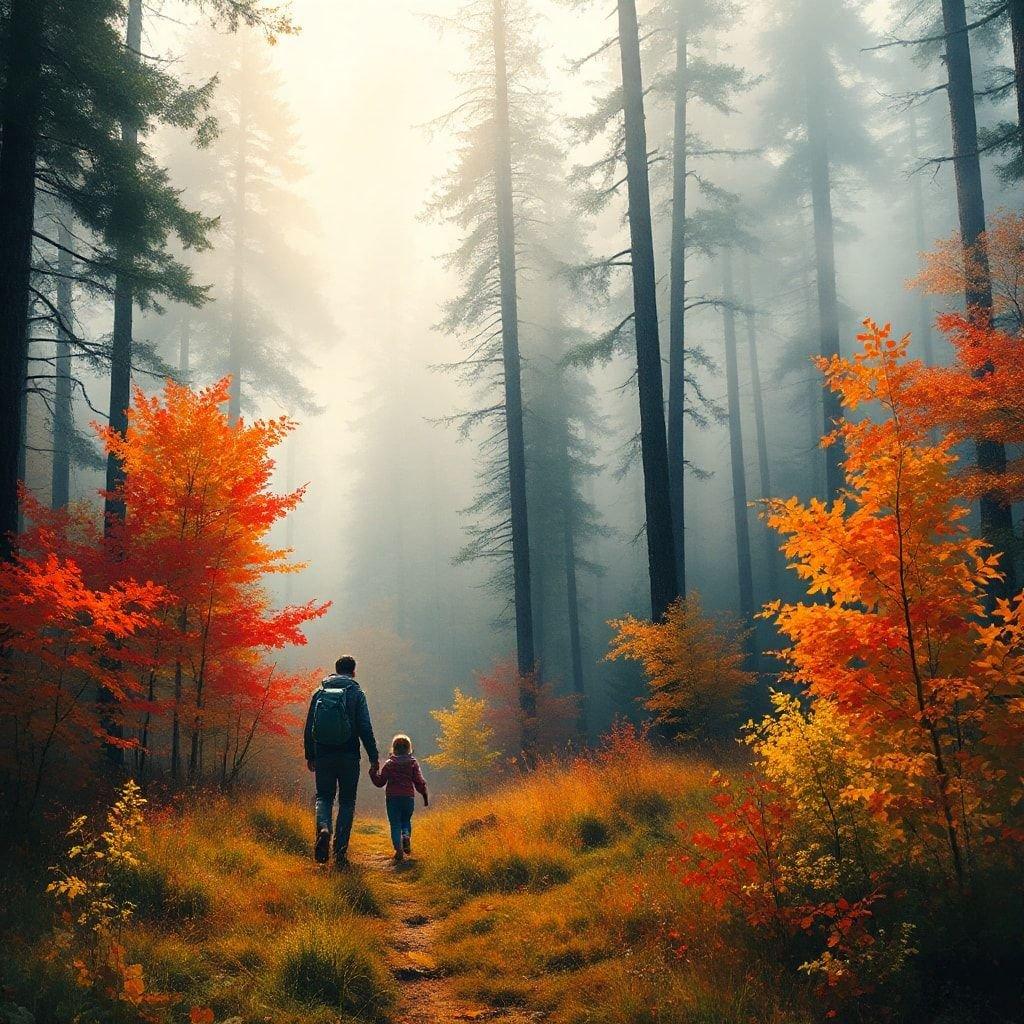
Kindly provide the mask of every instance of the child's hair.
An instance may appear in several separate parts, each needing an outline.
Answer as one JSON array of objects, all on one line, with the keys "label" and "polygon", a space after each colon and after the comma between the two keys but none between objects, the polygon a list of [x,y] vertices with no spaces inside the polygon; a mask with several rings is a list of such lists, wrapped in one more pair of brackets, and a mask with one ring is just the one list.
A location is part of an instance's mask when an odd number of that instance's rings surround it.
[{"label": "child's hair", "polygon": [[410,754],[413,748],[411,740],[406,734],[399,734],[393,737],[392,746],[392,752],[395,754]]}]

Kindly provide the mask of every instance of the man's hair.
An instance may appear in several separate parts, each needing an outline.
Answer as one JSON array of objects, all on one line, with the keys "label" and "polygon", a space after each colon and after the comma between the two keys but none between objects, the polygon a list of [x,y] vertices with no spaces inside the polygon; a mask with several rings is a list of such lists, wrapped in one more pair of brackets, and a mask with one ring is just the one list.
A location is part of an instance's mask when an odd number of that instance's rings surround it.
[{"label": "man's hair", "polygon": [[343,656],[338,659],[335,664],[335,670],[338,675],[353,675],[356,668],[356,662],[354,658],[350,656]]},{"label": "man's hair", "polygon": [[412,749],[412,744],[410,738],[404,734],[398,734],[393,738],[392,745],[392,749],[393,753],[402,755],[411,753]]}]

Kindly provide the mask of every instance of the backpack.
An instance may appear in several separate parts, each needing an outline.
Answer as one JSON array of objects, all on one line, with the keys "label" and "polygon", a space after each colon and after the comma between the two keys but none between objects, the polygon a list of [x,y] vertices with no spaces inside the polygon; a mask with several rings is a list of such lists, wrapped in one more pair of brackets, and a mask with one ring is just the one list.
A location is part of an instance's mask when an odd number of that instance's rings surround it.
[{"label": "backpack", "polygon": [[322,682],[320,691],[316,696],[316,702],[314,710],[312,732],[315,743],[331,747],[343,747],[353,738],[355,731],[347,707],[347,695],[349,687],[340,688],[328,687]]}]

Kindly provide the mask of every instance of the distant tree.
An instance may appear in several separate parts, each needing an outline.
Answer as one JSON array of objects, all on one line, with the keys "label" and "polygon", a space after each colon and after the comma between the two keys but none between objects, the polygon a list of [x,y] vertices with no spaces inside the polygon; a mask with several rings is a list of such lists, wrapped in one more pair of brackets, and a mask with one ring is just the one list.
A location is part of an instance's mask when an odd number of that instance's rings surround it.
[{"label": "distant tree", "polygon": [[[585,144],[607,134],[611,147],[593,162],[576,168],[572,177],[580,184],[590,183],[590,204],[601,205],[626,186],[630,246],[608,257],[601,258],[582,269],[583,276],[605,279],[612,268],[629,266],[632,280],[632,310],[591,349],[591,353],[610,352],[626,337],[632,336],[636,350],[636,374],[640,411],[639,449],[643,471],[646,539],[652,616],[657,621],[676,597],[680,589],[672,508],[657,303],[643,76],[641,62],[640,37],[635,0],[617,0],[617,35],[606,41],[591,57],[614,47],[619,57],[620,87],[597,101],[594,112],[576,123],[581,140]],[[590,0],[566,0],[577,6],[591,7]]]},{"label": "distant tree", "polygon": [[320,277],[300,252],[305,240],[314,237],[318,228],[312,211],[297,190],[305,173],[292,110],[282,96],[282,81],[269,52],[254,32],[244,29],[229,37],[200,25],[193,34],[187,55],[187,74],[200,80],[217,76],[209,107],[218,124],[215,138],[203,149],[179,145],[170,150],[168,161],[175,178],[204,210],[218,218],[211,248],[190,261],[195,273],[209,284],[212,301],[200,309],[173,306],[167,316],[146,323],[182,373],[213,380],[229,374],[232,382],[230,415],[255,414],[264,395],[293,413],[317,411],[312,393],[300,378],[312,365],[309,353],[318,343],[337,334],[337,324],[319,287]]},{"label": "distant tree", "polygon": [[[651,86],[655,100],[663,97],[672,104],[671,169],[671,223],[669,301],[669,338],[668,435],[669,469],[678,581],[681,594],[686,590],[685,560],[684,485],[686,466],[685,428],[688,415],[703,423],[703,403],[687,366],[687,314],[715,300],[687,294],[688,255],[710,255],[723,243],[715,229],[721,222],[712,214],[722,195],[702,167],[711,158],[736,155],[733,151],[708,142],[695,131],[693,121],[694,106],[703,106],[721,113],[731,113],[736,95],[751,85],[745,70],[715,58],[721,48],[723,31],[739,17],[740,6],[728,0],[662,0],[650,15],[654,29],[650,44],[657,72]],[[691,183],[713,210],[710,218],[695,214]],[[698,364],[704,362],[702,351],[693,353]]]},{"label": "distant tree", "polygon": [[[865,66],[864,48],[872,37],[862,17],[862,0],[786,0],[773,6],[764,35],[764,47],[773,70],[763,115],[765,125],[771,128],[763,141],[781,150],[785,158],[778,172],[793,194],[810,196],[813,219],[814,272],[817,300],[817,352],[827,358],[839,353],[840,309],[836,276],[834,194],[843,173],[862,166],[872,149],[858,88]],[[825,495],[831,500],[837,496],[843,484],[841,443],[825,449]],[[825,388],[823,395],[823,429],[818,433],[830,433],[841,411],[836,396]]]},{"label": "distant tree", "polygon": [[715,621],[704,613],[699,595],[693,593],[673,603],[662,623],[651,623],[629,616],[609,623],[615,632],[611,642],[607,660],[624,659],[639,662],[647,676],[649,689],[644,705],[652,714],[662,732],[673,739],[723,737],[728,727],[734,725],[743,690],[754,681],[754,676],[743,669],[743,635],[727,620]]},{"label": "distant tree", "polygon": [[459,785],[468,790],[479,788],[503,753],[494,747],[494,732],[485,722],[486,704],[484,700],[466,695],[456,688],[453,695],[453,705],[448,709],[440,709],[430,712],[441,729],[437,742],[439,753],[426,758],[426,762],[435,767],[451,772]]}]

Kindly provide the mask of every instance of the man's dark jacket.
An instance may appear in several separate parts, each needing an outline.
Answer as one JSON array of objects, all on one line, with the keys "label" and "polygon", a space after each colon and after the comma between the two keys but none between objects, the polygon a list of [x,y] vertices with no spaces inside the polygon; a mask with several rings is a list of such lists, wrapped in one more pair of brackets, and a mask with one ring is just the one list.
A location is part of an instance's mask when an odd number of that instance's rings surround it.
[{"label": "man's dark jacket", "polygon": [[320,686],[332,689],[344,689],[346,693],[346,709],[353,726],[351,739],[343,746],[333,746],[315,742],[313,738],[313,716],[320,690],[316,691],[311,698],[304,730],[304,748],[306,761],[315,761],[317,755],[338,756],[358,762],[360,758],[359,745],[361,740],[371,764],[379,761],[379,754],[372,727],[366,696],[354,678],[335,674],[326,678]]}]

